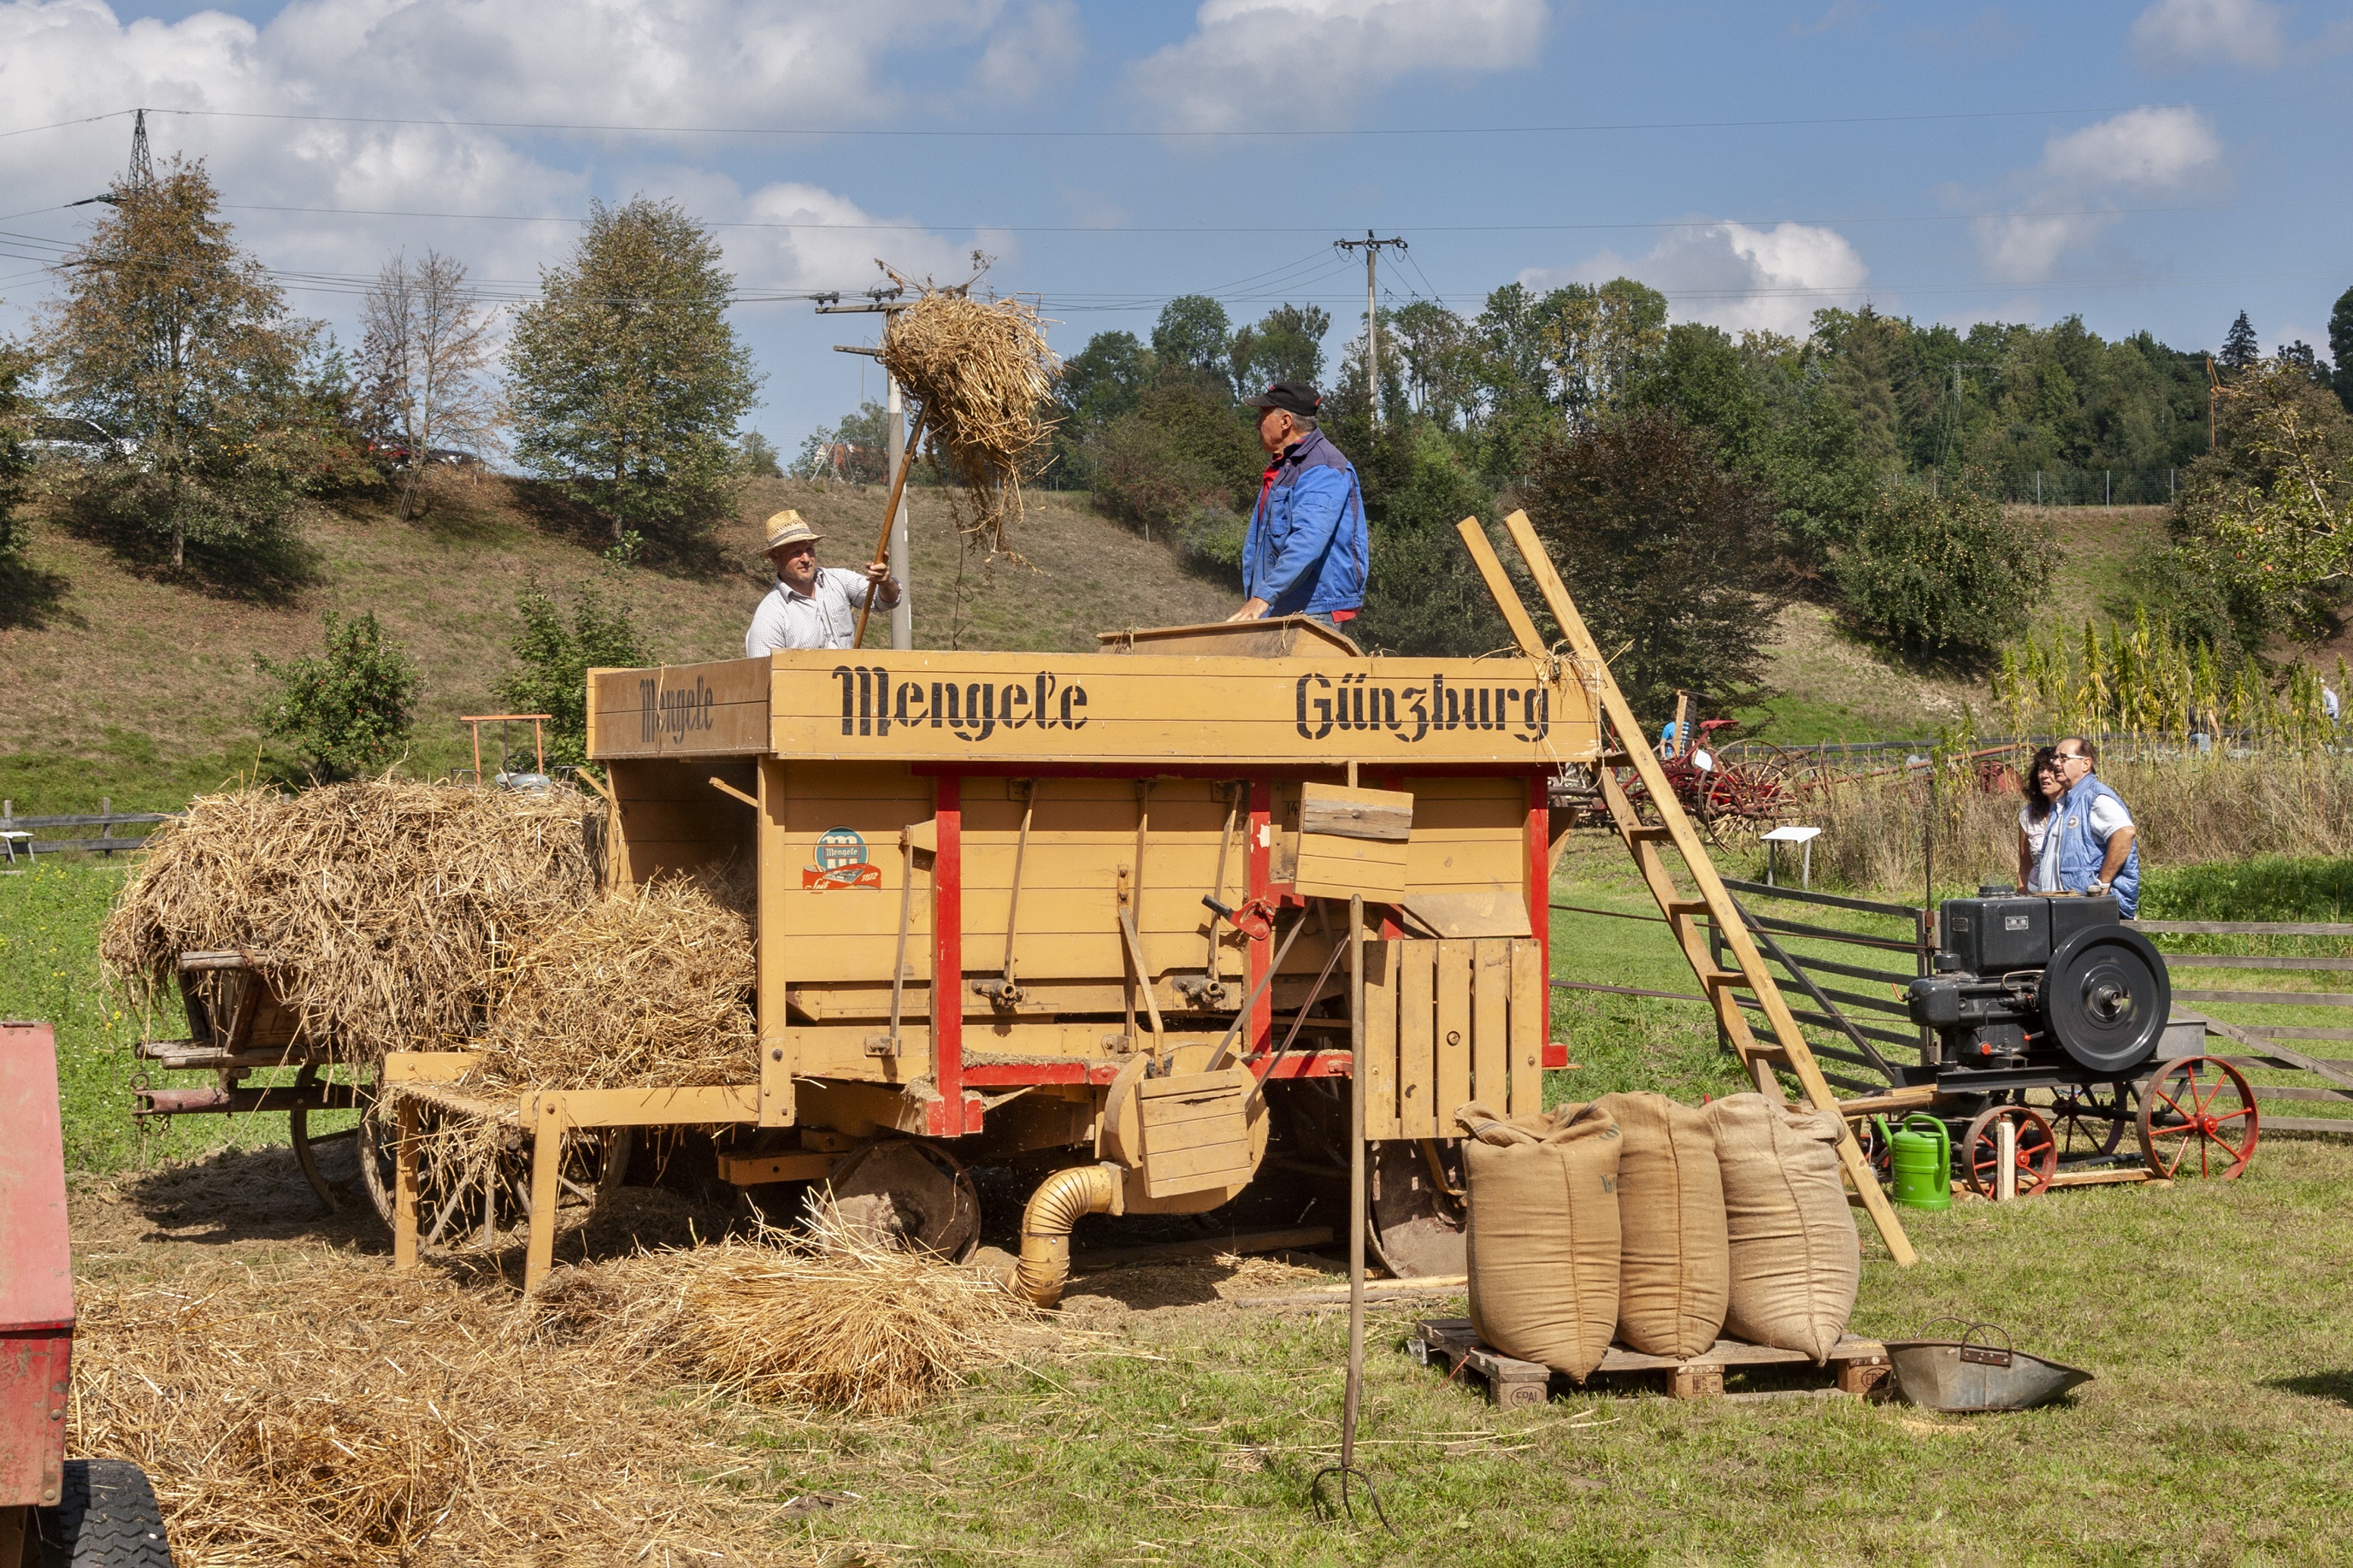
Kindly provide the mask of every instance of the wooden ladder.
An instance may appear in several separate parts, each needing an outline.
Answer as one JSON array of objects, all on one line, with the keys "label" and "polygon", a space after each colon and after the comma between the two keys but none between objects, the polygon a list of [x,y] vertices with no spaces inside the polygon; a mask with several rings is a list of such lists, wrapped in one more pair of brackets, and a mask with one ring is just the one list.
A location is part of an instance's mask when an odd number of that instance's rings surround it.
[{"label": "wooden ladder", "polygon": [[[1838,1102],[1736,907],[1710,858],[1551,561],[1524,511],[1514,511],[1504,523],[1563,634],[1581,677],[1589,681],[1602,709],[1601,753],[1595,769],[1603,802],[1732,1045],[1761,1094],[1786,1104],[1776,1067],[1788,1068],[1814,1108],[1838,1112]],[[1470,517],[1457,529],[1524,654],[1539,661],[1551,656],[1479,521]],[[1896,1264],[1909,1268],[1917,1258],[1851,1128],[1841,1116],[1838,1157]],[[1620,765],[1632,767],[1660,816],[1658,825],[1643,825],[1614,770]],[[1751,992],[1773,1028],[1772,1043],[1757,1039],[1736,992]],[[1723,970],[1712,956],[1700,918],[1712,917],[1737,967]],[[1697,891],[1689,895],[1679,886],[1662,849],[1673,847]]]}]

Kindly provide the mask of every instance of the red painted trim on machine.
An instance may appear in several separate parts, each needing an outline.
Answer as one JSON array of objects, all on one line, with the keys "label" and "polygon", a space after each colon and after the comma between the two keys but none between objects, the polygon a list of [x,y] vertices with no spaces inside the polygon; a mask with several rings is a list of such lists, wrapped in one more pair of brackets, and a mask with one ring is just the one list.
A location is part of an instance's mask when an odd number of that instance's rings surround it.
[{"label": "red painted trim on machine", "polygon": [[965,1070],[960,1000],[963,994],[961,910],[961,774],[950,773],[935,778],[936,843],[933,880],[934,895],[934,963],[931,990],[934,1079],[940,1098],[935,1104],[942,1135],[955,1136],[977,1128],[977,1118],[967,1118],[963,1091]]},{"label": "red painted trim on machine", "polygon": [[[1261,773],[1250,779],[1249,825],[1245,857],[1247,894],[1251,899],[1265,898],[1270,890],[1272,793],[1271,779]],[[1272,1019],[1271,985],[1254,1003],[1244,1026],[1245,1054],[1255,1056],[1271,1049]],[[1259,991],[1271,960],[1272,938],[1263,942],[1251,942],[1246,944],[1246,994]]]}]

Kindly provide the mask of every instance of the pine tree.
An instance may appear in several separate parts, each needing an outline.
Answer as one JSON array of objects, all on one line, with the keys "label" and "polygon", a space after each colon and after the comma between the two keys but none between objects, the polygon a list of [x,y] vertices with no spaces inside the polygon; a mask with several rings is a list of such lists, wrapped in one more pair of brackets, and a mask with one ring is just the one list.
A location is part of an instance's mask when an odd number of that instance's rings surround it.
[{"label": "pine tree", "polygon": [[754,399],[761,380],[725,315],[734,279],[722,268],[718,241],[675,204],[639,197],[618,208],[593,202],[587,226],[569,265],[542,271],[542,299],[520,311],[507,355],[515,455],[523,466],[605,518],[617,543],[628,530],[676,545],[709,531],[727,510],[737,425]]},{"label": "pine tree", "polygon": [[2216,362],[2225,369],[2243,370],[2253,364],[2261,357],[2259,342],[2246,312],[2242,310],[2226,334]]},{"label": "pine tree", "polygon": [[2332,384],[2348,412],[2353,412],[2353,289],[2348,289],[2337,300],[2329,319],[2327,331],[2330,351],[2337,371]]}]

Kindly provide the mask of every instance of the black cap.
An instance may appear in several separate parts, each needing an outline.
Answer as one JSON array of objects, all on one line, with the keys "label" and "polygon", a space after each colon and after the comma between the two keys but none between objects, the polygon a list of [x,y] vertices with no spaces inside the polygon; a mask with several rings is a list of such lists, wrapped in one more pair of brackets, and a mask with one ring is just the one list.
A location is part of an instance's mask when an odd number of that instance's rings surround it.
[{"label": "black cap", "polygon": [[1262,409],[1281,409],[1307,417],[1314,417],[1320,406],[1321,398],[1311,384],[1294,381],[1281,381],[1273,384],[1262,394],[1241,400],[1244,405]]}]

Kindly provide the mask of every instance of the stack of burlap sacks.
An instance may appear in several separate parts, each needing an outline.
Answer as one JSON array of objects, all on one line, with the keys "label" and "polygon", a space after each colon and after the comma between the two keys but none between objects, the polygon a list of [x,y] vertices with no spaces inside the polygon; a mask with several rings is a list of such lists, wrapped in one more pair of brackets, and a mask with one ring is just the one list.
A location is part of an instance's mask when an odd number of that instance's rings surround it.
[{"label": "stack of burlap sacks", "polygon": [[1689,1359],[1710,1350],[1721,1334],[1824,1360],[1843,1334],[1860,1284],[1859,1242],[1835,1152],[1841,1128],[1835,1113],[1796,1110],[1748,1092],[1693,1108],[1654,1093],[1626,1093],[1507,1121],[1474,1102],[1456,1113],[1468,1139],[1470,1306],[1475,1331],[1492,1348],[1581,1379],[1599,1363],[1614,1340],[1647,1354]]}]

